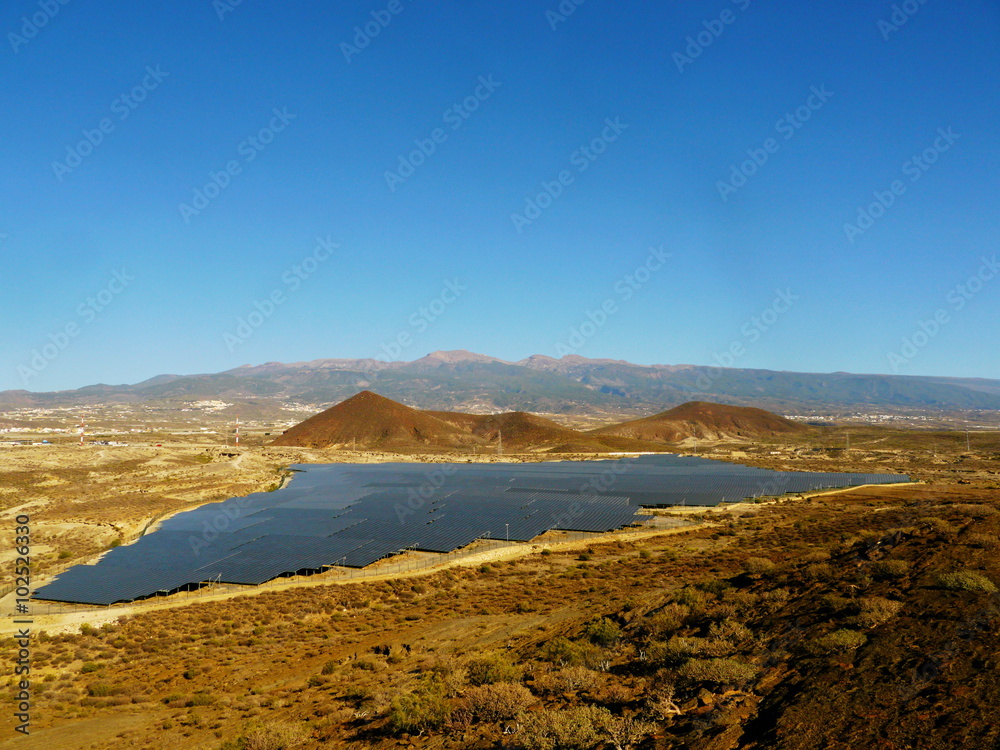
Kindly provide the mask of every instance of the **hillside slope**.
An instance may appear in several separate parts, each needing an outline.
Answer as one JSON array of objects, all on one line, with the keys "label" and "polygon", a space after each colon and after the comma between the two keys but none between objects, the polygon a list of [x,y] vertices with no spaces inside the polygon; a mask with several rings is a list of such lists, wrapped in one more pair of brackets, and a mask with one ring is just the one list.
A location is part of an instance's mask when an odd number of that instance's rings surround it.
[{"label": "hillside slope", "polygon": [[457,447],[469,441],[463,431],[427,413],[409,407],[369,391],[362,392],[292,427],[271,444],[278,446],[293,446],[317,448],[351,446],[367,448],[404,448],[412,446],[443,447]]},{"label": "hillside slope", "polygon": [[806,426],[762,409],[694,401],[686,403],[667,411],[645,418],[608,426],[592,431],[595,435],[613,435],[641,440],[674,443],[690,438],[709,440],[751,439],[775,435],[802,433],[810,429]]}]

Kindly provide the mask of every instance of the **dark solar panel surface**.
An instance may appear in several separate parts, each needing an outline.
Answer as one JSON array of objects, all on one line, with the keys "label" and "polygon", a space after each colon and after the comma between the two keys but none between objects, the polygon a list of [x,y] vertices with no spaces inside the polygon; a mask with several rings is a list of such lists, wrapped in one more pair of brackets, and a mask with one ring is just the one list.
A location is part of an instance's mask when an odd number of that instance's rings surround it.
[{"label": "dark solar panel surface", "polygon": [[294,481],[278,492],[260,493],[209,505],[173,517],[135,543],[109,551],[96,564],[71,567],[34,594],[39,599],[98,604],[128,601],[207,582],[259,584],[282,575],[316,572],[332,566],[363,567],[408,550],[448,553],[483,538],[528,541],[550,530],[605,532],[635,524],[640,506],[713,506],[723,502],[827,488],[910,481],[903,475],[779,472],[704,459],[660,454],[617,460],[523,464],[416,464],[412,463],[296,465]]}]

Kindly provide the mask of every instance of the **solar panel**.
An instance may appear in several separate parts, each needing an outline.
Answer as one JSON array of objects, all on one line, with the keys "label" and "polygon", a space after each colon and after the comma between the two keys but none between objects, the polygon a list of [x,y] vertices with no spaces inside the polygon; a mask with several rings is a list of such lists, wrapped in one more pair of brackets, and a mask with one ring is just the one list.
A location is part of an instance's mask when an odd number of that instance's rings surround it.
[{"label": "solar panel", "polygon": [[551,530],[603,533],[642,522],[640,506],[711,505],[756,497],[827,488],[909,481],[906,475],[780,472],[699,458],[663,454],[616,460],[547,462],[532,464],[369,464],[293,465],[294,479],[283,489],[209,504],[164,520],[159,529],[130,545],[109,550],[96,564],[71,567],[35,593],[36,599],[101,604],[129,601],[210,581],[257,585],[278,576],[319,571],[335,566],[360,568],[411,549],[444,554],[467,546],[478,539],[529,541]]}]

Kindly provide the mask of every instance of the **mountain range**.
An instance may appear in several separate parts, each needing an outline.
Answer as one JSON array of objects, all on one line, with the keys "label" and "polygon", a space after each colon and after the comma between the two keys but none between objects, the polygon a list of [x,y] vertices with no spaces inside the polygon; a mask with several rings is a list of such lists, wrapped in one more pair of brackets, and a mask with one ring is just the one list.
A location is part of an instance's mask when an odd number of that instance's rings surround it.
[{"label": "mountain range", "polygon": [[417,408],[471,412],[524,411],[564,414],[602,412],[640,415],[694,400],[724,401],[737,405],[752,405],[787,413],[814,413],[879,408],[902,410],[1000,410],[1000,380],[962,378],[838,373],[822,374],[684,365],[638,365],[624,361],[567,355],[558,359],[538,354],[514,363],[465,351],[436,352],[411,362],[388,362],[372,359],[326,359],[288,364],[277,362],[243,366],[219,373],[191,375],[161,375],[134,385],[94,385],[74,390],[40,393],[18,390],[0,392],[0,408],[37,407],[99,403],[173,403],[198,399],[220,399],[273,407],[293,402],[310,406],[330,405],[368,388]]}]

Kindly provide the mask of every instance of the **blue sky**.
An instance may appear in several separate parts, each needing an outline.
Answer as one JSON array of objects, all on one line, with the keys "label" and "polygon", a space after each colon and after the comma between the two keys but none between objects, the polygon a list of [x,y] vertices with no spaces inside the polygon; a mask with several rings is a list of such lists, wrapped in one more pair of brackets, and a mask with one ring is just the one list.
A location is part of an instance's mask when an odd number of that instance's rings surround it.
[{"label": "blue sky", "polygon": [[893,2],[794,3],[747,0],[626,5],[590,0],[581,4],[550,2],[295,2],[94,3],[16,0],[0,10],[0,88],[6,111],[0,122],[0,240],[4,320],[0,340],[0,389],[54,390],[101,382],[135,382],[160,373],[214,372],[247,363],[384,355],[413,360],[433,350],[463,348],[513,360],[537,353],[620,358],[642,363],[727,364],[774,369],[1000,377],[1000,275],[991,263],[1000,245],[1000,2],[904,2],[894,18]]}]

